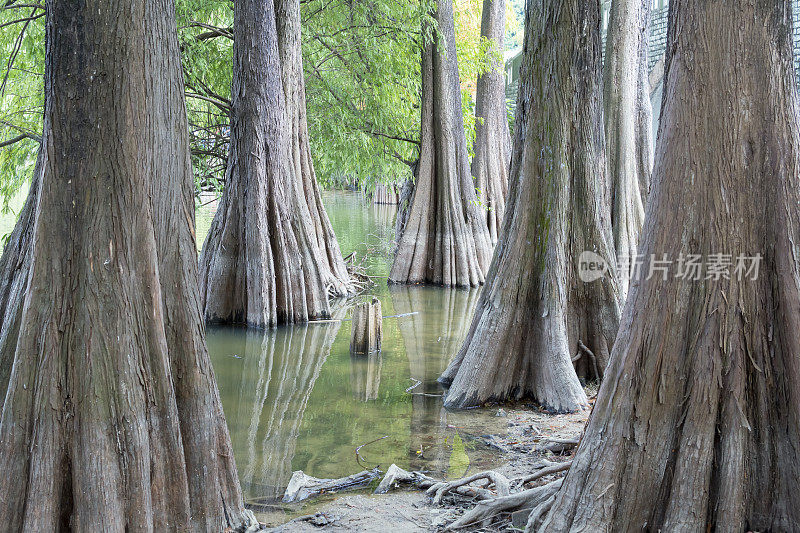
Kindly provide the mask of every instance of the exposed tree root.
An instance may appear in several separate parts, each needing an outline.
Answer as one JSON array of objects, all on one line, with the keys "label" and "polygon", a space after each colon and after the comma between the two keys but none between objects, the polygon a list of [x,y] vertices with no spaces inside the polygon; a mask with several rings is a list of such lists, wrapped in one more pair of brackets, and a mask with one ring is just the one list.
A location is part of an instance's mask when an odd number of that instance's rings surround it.
[{"label": "exposed tree root", "polygon": [[[398,467],[394,464],[392,464],[381,482],[374,492],[376,494],[385,494],[394,486],[401,483],[408,484],[424,490],[443,484],[443,482],[430,477],[420,472],[409,472]],[[459,495],[479,499],[490,499],[495,497],[495,494],[484,488],[463,485],[450,489]]]},{"label": "exposed tree root", "polygon": [[561,463],[553,463],[535,473],[525,477],[519,481],[520,485],[526,484],[542,478],[549,475],[569,470],[569,469],[572,464],[572,460]]},{"label": "exposed tree root", "polygon": [[486,525],[495,517],[504,512],[509,512],[531,507],[535,509],[541,504],[550,501],[562,484],[563,479],[558,479],[548,484],[506,496],[499,497],[480,502],[477,506],[449,525],[445,530],[452,530],[459,529],[480,523]]},{"label": "exposed tree root", "polygon": [[[553,505],[556,495],[558,489],[556,488],[549,497],[534,507],[530,514],[526,525],[525,532],[531,532],[536,531],[541,522]],[[563,479],[558,481],[560,482],[564,480]]]},{"label": "exposed tree root", "polygon": [[493,471],[485,471],[457,480],[449,482],[440,482],[428,488],[426,492],[428,495],[433,497],[433,503],[438,505],[446,493],[479,480],[488,480],[494,485],[499,496],[507,496],[510,492],[510,481],[503,475]]},{"label": "exposed tree root", "polygon": [[[480,472],[467,477],[449,482],[438,481],[420,472],[408,472],[392,464],[374,494],[383,494],[399,483],[404,483],[426,490],[427,495],[432,496],[432,504],[441,504],[443,497],[450,492],[479,500],[478,505],[448,526],[447,530],[459,529],[480,523],[487,526],[499,514],[526,509],[533,509],[527,524],[536,524],[547,512],[553,503],[555,495],[564,478],[559,479],[538,487],[511,493],[511,486],[519,487],[550,475],[568,471],[573,461],[561,463],[542,461],[543,468],[536,473],[511,481],[502,474],[492,471]],[[485,487],[477,487],[469,484],[484,480],[489,481],[496,490],[492,491]]]}]

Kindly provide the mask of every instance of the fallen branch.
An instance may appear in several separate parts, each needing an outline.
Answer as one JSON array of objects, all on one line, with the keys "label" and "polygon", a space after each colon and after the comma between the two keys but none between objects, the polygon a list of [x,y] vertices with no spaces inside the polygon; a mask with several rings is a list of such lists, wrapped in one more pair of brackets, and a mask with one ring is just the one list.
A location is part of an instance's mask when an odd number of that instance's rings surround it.
[{"label": "fallen branch", "polygon": [[344,478],[334,479],[321,479],[306,475],[303,471],[295,471],[287,487],[282,500],[285,503],[299,502],[320,494],[353,489],[363,487],[367,485],[380,476],[382,472],[377,468],[370,471],[364,471]]},{"label": "fallen branch", "polygon": [[388,438],[388,435],[378,438],[366,443],[362,444],[355,449],[356,459],[358,464],[363,467],[364,466],[361,462],[362,457],[360,455],[360,450],[367,445],[375,443]]}]

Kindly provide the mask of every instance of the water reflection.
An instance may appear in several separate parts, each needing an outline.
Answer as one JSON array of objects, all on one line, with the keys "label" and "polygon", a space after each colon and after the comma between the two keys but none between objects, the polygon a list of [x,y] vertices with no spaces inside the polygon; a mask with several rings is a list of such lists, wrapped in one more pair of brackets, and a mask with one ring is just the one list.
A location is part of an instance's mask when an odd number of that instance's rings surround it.
[{"label": "water reflection", "polygon": [[[470,324],[479,291],[387,285],[395,207],[371,205],[353,193],[325,193],[325,204],[345,256],[354,251],[366,260],[368,274],[378,277],[376,287],[361,299],[380,298],[383,310],[382,351],[376,355],[352,357],[349,350],[350,321],[281,328],[264,333],[231,328],[210,328],[207,337],[247,501],[264,503],[281,497],[293,469],[319,478],[339,478],[377,465],[385,469],[393,462],[404,468],[429,470],[434,475],[460,476],[466,467],[485,469],[494,466],[494,455],[468,441],[469,432],[461,428],[475,420],[477,414],[448,412],[442,408],[442,390],[436,381],[458,349]],[[364,444],[358,458],[354,450]]]},{"label": "water reflection", "polygon": [[459,348],[465,336],[481,289],[459,290],[445,290],[427,287],[392,286],[389,291],[395,312],[402,316],[397,320],[408,360],[411,379],[421,382],[412,389],[412,410],[410,424],[412,468],[427,469],[439,472],[448,471],[451,447],[441,446],[452,432],[447,422],[448,413],[443,409],[443,391],[436,381]]},{"label": "water reflection", "polygon": [[350,354],[350,383],[354,399],[362,401],[373,401],[378,399],[380,386],[381,375],[381,371],[383,364],[382,352],[374,352],[369,354]]},{"label": "water reflection", "polygon": [[209,335],[210,350],[218,355],[239,346],[238,353],[228,353],[231,358],[240,358],[241,371],[238,376],[233,372],[218,379],[222,393],[237,392],[236,409],[226,410],[229,429],[234,436],[233,445],[241,482],[246,496],[269,500],[280,498],[291,476],[293,459],[300,428],[311,393],[340,326],[340,321],[296,327],[286,327],[273,331],[243,330],[215,328]]}]

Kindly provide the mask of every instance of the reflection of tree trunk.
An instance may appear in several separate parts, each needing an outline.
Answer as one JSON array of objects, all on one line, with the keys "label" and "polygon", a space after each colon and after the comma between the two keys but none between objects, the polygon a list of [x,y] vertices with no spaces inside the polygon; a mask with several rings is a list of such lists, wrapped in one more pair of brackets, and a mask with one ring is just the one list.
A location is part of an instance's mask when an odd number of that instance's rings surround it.
[{"label": "reflection of tree trunk", "polygon": [[242,484],[249,498],[277,499],[281,497],[291,476],[291,463],[306,406],[315,382],[326,359],[340,326],[339,322],[276,329],[265,334],[254,330],[248,330],[243,371],[241,380],[238,416],[234,422],[242,434],[247,434],[246,452],[237,454]]},{"label": "reflection of tree trunk", "polygon": [[[395,313],[402,314],[417,312],[418,314],[398,318],[398,324],[409,363],[410,377],[423,382],[413,390],[411,422],[411,453],[416,454],[420,449],[427,450],[434,444],[444,440],[446,425],[442,408],[442,391],[436,380],[447,364],[447,358],[457,351],[467,331],[479,297],[480,289],[462,290],[437,290],[421,287],[393,287],[389,289]],[[441,467],[447,470],[444,457],[425,457],[425,465],[431,466],[431,459],[437,470]],[[421,462],[411,465],[415,468],[423,466]]]},{"label": "reflection of tree trunk", "polygon": [[373,352],[369,354],[355,354],[351,352],[350,357],[350,380],[353,397],[358,400],[365,401],[376,400],[378,397],[383,360],[381,352]]}]

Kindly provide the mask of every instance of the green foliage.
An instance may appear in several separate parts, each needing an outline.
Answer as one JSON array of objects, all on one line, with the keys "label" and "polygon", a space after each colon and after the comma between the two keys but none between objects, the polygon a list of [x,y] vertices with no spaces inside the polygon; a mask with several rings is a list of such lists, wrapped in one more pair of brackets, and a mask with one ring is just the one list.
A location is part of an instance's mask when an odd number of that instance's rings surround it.
[{"label": "green foliage", "polygon": [[[377,183],[395,183],[405,180],[418,154],[420,110],[420,57],[423,40],[433,36],[421,34],[424,26],[431,34],[436,25],[430,14],[435,0],[400,2],[393,0],[304,0],[301,4],[303,24],[303,50],[310,140],[318,176],[323,185],[348,185],[371,189]],[[186,89],[191,148],[197,188],[219,191],[224,178],[228,149],[232,54],[233,0],[176,0],[178,31]],[[44,56],[44,5],[9,0],[0,11],[0,47],[4,52],[2,87],[0,91],[0,144],[12,140],[17,141],[0,147],[0,194],[4,206],[33,172],[42,129]],[[457,47],[462,85],[464,121],[469,147],[474,137],[474,93],[476,76],[487,67],[489,46],[479,37],[481,0],[455,0]]]},{"label": "green foliage", "polygon": [[421,20],[426,7],[419,2],[397,2],[393,0],[369,0],[361,2],[310,0],[302,4],[304,64],[306,79],[309,131],[318,176],[327,185],[357,184],[364,188],[379,182],[395,182],[405,177],[410,170],[405,162],[415,160],[419,133]]},{"label": "green foliage", "polygon": [[32,3],[5,2],[0,10],[0,47],[3,51],[0,84],[0,144],[10,143],[0,148],[0,194],[3,212],[8,212],[9,202],[19,188],[31,177],[36,160],[42,128],[43,107],[44,41],[44,9]]},{"label": "green foliage", "polygon": [[233,3],[229,0],[176,0],[176,9],[179,39],[186,89],[186,103],[189,125],[192,160],[197,191],[210,189],[219,192],[225,173],[229,140],[230,104],[233,52],[232,28],[233,22]]}]

